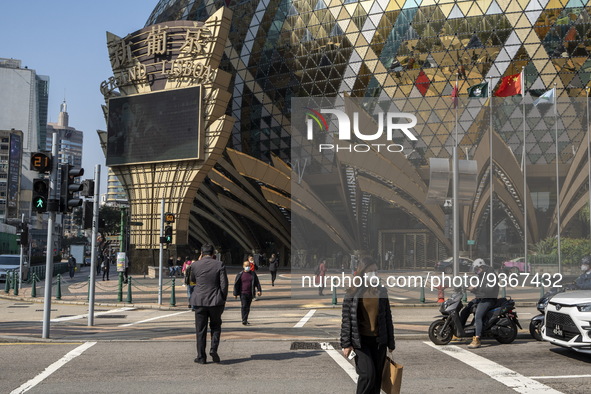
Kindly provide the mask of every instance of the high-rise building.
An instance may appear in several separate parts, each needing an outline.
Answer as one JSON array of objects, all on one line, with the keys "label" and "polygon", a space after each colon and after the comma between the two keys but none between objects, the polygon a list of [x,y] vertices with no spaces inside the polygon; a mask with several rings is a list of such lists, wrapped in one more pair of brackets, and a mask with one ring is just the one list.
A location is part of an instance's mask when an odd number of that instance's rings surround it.
[{"label": "high-rise building", "polygon": [[117,176],[113,172],[110,167],[108,171],[107,188],[107,194],[105,199],[105,203],[111,205],[124,205],[128,204],[128,200],[126,192]]},{"label": "high-rise building", "polygon": [[23,149],[22,148],[23,133],[18,130],[0,130],[0,220],[5,221],[8,219],[20,219],[18,216],[18,207],[19,199]]},{"label": "high-rise building", "polygon": [[[46,150],[51,151],[53,134],[55,133],[58,138],[58,164],[68,164],[77,167],[81,167],[82,163],[83,132],[69,126],[69,116],[67,110],[67,105],[65,101],[60,106],[60,110],[57,123],[48,123],[47,127]],[[74,236],[79,235],[80,227],[73,222],[71,213],[67,215],[62,215],[64,236]],[[61,185],[61,173],[58,171],[58,185]]]},{"label": "high-rise building", "polygon": [[24,213],[26,217],[31,217],[32,179],[36,177],[37,173],[30,170],[30,153],[45,148],[49,77],[40,75],[34,70],[21,66],[21,60],[0,58],[0,101],[2,105],[0,112],[0,130],[10,130],[14,129],[22,131],[22,164],[19,205],[18,210],[19,214]]}]

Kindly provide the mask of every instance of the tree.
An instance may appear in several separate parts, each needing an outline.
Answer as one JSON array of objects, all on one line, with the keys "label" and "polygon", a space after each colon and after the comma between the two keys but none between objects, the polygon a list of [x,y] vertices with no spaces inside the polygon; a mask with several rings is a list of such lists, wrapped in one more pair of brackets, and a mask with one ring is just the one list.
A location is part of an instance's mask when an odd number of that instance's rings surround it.
[{"label": "tree", "polygon": [[120,233],[121,209],[117,207],[109,206],[105,205],[100,207],[99,212],[99,231],[106,235],[114,235]]}]

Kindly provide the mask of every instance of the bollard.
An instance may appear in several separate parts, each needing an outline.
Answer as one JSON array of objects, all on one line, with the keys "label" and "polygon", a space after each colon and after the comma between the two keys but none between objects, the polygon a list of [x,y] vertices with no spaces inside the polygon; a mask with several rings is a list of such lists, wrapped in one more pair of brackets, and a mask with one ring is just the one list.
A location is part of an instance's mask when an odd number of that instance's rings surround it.
[{"label": "bollard", "polygon": [[172,281],[172,285],[171,296],[170,305],[172,306],[176,306],[175,286],[175,279],[173,276]]},{"label": "bollard", "polygon": [[120,302],[122,301],[122,293],[123,277],[123,273],[121,272],[119,272],[118,286],[117,295],[117,301]]},{"label": "bollard", "polygon": [[504,287],[501,287],[501,293],[500,297],[502,298],[506,298],[506,286],[502,286]]},{"label": "bollard", "polygon": [[128,303],[132,303],[132,277],[130,276],[129,275],[128,280],[127,294],[127,298],[126,302]]},{"label": "bollard", "polygon": [[37,297],[36,290],[36,276],[34,273],[32,276],[32,281],[31,296],[32,298],[36,298]]},{"label": "bollard", "polygon": [[16,273],[16,271],[13,271],[13,277],[14,275],[13,282],[14,280],[13,289],[13,293],[16,297],[19,293],[19,283],[18,276]]},{"label": "bollard", "polygon": [[425,290],[424,286],[421,286],[420,289],[420,293],[419,302],[421,303],[425,303],[426,299],[425,298]]},{"label": "bollard", "polygon": [[57,281],[56,298],[57,300],[61,300],[62,295],[61,292],[61,274],[58,274],[57,277]]},{"label": "bollard", "polygon": [[332,305],[337,305],[337,292],[336,287],[333,287],[332,292]]},{"label": "bollard", "polygon": [[8,294],[9,294],[10,290],[10,272],[6,272],[5,281],[5,293]]}]

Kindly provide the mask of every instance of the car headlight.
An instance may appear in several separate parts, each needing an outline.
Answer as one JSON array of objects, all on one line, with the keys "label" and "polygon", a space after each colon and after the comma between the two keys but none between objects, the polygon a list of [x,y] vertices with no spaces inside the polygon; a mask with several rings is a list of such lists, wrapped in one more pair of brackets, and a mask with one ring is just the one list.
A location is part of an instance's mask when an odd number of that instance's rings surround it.
[{"label": "car headlight", "polygon": [[577,305],[577,309],[581,312],[591,312],[591,303],[587,303],[589,304],[583,304]]}]

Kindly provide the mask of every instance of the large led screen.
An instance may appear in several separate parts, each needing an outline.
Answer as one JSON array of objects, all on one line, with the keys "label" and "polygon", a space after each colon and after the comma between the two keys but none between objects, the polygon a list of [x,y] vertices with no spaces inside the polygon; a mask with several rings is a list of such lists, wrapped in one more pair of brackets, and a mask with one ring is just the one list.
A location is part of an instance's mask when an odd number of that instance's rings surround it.
[{"label": "large led screen", "polygon": [[199,159],[199,141],[201,117],[201,92],[200,87],[192,87],[130,96],[113,98],[109,99],[108,122],[107,166],[195,159]]}]

